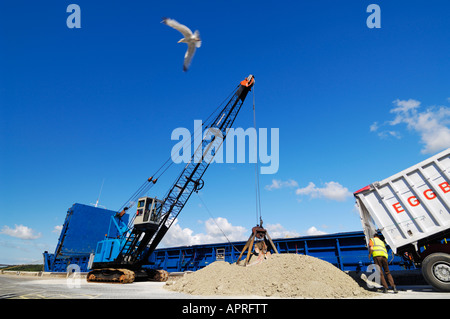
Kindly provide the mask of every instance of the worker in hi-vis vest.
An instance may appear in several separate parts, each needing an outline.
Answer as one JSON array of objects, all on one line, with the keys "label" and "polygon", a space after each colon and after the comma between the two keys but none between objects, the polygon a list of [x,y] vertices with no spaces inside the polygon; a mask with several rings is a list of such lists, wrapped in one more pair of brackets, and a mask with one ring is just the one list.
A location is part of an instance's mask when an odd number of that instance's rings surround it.
[{"label": "worker in hi-vis vest", "polygon": [[[380,272],[380,278],[382,286],[384,287],[383,292],[386,293],[388,292],[388,286],[384,277],[384,275],[387,277],[387,279],[395,294],[398,292],[395,285],[394,281],[389,269],[388,262],[388,255],[386,247],[384,242],[379,238],[378,234],[376,234],[369,240],[369,260],[372,255],[375,264]],[[383,269],[385,271],[383,276]]]}]

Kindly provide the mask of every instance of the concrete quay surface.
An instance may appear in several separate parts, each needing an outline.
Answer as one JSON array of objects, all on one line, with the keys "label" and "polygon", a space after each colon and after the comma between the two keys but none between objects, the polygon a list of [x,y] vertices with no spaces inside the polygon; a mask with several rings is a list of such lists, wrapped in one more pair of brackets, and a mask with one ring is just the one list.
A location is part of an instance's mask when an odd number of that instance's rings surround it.
[{"label": "concrete quay surface", "polygon": [[[224,296],[220,295],[210,296],[198,296],[170,291],[163,288],[166,283],[145,281],[126,284],[88,283],[82,275],[80,278],[68,278],[64,276],[52,276],[49,274],[45,276],[17,274],[10,274],[0,274],[0,299],[256,299],[272,299],[256,296]],[[435,290],[430,286],[422,285],[416,286],[398,286],[399,293],[395,294],[391,291],[386,294],[378,293],[369,299],[450,299],[450,293],[440,292]]]}]

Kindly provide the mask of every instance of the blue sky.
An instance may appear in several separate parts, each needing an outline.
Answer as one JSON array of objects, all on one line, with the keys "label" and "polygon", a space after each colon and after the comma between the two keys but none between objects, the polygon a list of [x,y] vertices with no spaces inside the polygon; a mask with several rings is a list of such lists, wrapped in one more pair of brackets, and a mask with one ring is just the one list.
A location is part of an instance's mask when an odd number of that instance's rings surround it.
[{"label": "blue sky", "polygon": [[[176,142],[169,138],[176,127],[185,127],[193,131],[194,119],[205,119],[249,73],[256,76],[254,95],[258,128],[279,128],[279,171],[274,175],[260,175],[262,218],[273,237],[362,230],[351,193],[375,181],[383,179],[450,146],[450,25],[448,1],[188,1],[134,1],[130,3],[115,1],[77,1],[1,2],[0,10],[0,263],[41,262],[44,249],[53,252],[68,208],[74,203],[94,204],[104,181],[99,204],[115,211],[167,159]],[[215,224],[219,224],[231,239],[246,239],[255,222],[255,164],[225,164],[213,164],[204,175],[205,187],[200,193],[203,203],[194,193],[164,244],[173,245],[225,240]],[[203,42],[188,72],[182,72],[182,62],[186,47],[176,43],[182,35],[159,22],[167,15],[199,32]],[[234,127],[253,127],[252,93],[248,97]],[[81,7],[81,29],[68,29],[66,7],[73,2]],[[366,7],[373,2],[381,7],[381,29],[368,29]],[[163,196],[182,166],[174,166],[149,196]]]}]

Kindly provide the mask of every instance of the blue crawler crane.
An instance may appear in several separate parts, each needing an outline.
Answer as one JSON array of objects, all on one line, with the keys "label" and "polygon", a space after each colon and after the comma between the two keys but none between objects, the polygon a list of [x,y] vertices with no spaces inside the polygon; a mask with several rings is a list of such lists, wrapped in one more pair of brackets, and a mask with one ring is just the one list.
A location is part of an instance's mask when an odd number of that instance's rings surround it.
[{"label": "blue crawler crane", "polygon": [[[212,148],[216,139],[220,138],[218,147],[223,143],[228,133],[227,129],[231,127],[254,83],[254,75],[250,75],[240,83],[225,106],[216,110],[210,120],[205,122],[204,129],[209,129],[213,136],[211,141],[204,139],[162,200],[143,196],[158,179],[161,175],[155,175],[147,179],[144,183],[118,212],[114,218],[115,228],[122,233],[116,238],[109,237],[98,243],[92,268],[87,277],[87,282],[113,282],[128,283],[133,282],[138,276],[159,281],[167,281],[168,273],[164,270],[154,270],[143,267],[179,214],[194,191],[196,192],[202,188],[204,184],[202,177],[215,155]],[[133,207],[137,200],[137,207],[136,213],[127,226],[119,220],[124,216],[127,210]]]}]

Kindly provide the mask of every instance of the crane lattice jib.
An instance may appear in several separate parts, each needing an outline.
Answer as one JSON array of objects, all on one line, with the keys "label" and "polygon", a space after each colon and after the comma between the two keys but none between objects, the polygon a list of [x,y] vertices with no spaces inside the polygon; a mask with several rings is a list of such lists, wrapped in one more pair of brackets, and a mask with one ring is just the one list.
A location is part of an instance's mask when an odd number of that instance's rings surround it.
[{"label": "crane lattice jib", "polygon": [[[162,218],[158,230],[150,244],[149,249],[146,254],[146,258],[152,253],[164,236],[179,214],[194,191],[196,191],[200,183],[202,177],[209,165],[214,155],[209,155],[208,160],[204,160],[203,155],[207,155],[213,144],[214,136],[211,141],[204,139],[194,153],[191,158],[166,195],[162,209]],[[251,89],[254,83],[254,77],[251,75],[242,81],[231,98],[206,129],[211,129],[212,132],[219,130],[223,136],[222,144],[225,139],[229,129],[233,124],[248,93]],[[145,256],[142,261],[146,260]],[[216,151],[218,147],[216,144]]]}]

